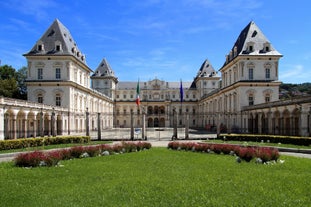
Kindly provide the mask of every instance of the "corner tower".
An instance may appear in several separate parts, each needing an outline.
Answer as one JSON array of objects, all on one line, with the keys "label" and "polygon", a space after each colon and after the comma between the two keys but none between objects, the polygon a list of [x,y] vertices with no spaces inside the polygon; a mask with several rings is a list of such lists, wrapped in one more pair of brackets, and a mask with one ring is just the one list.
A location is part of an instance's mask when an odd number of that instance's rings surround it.
[{"label": "corner tower", "polygon": [[91,75],[92,84],[92,88],[100,92],[113,99],[114,100],[115,99],[115,95],[116,85],[118,82],[118,80],[114,73],[114,72],[105,58],[104,58],[99,65],[92,76]]},{"label": "corner tower", "polygon": [[218,88],[218,84],[220,77],[218,76],[216,71],[210,63],[209,60],[206,59],[202,64],[194,80],[193,84],[195,84],[196,88],[197,89],[199,94],[199,98],[201,98],[205,96],[209,93],[217,88]]},{"label": "corner tower", "polygon": [[282,83],[278,81],[279,68],[278,70],[279,60],[282,56],[273,46],[260,29],[252,20],[241,32],[229,53],[226,56],[226,61],[220,70],[222,78],[222,89],[225,89],[226,106],[225,111],[240,110],[244,106],[253,105],[268,102],[277,101],[279,98],[279,85]]}]

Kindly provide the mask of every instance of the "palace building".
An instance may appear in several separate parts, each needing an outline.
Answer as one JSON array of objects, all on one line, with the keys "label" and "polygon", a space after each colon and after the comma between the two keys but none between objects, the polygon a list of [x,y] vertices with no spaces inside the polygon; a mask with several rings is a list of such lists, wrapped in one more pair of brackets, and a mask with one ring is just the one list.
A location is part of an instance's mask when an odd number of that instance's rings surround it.
[{"label": "palace building", "polygon": [[[194,71],[195,78],[190,82],[169,82],[155,78],[153,80],[134,82],[119,80],[113,69],[105,58],[99,64],[97,68],[93,70],[87,66],[85,55],[81,52],[69,31],[57,18],[25,56],[28,64],[28,72],[26,81],[28,93],[28,101],[15,100],[2,97],[0,101],[0,139],[12,139],[24,137],[33,137],[49,135],[61,135],[81,133],[91,130],[102,130],[121,127],[125,128],[134,127],[141,128],[145,122],[148,128],[159,127],[168,128],[173,126],[175,120],[178,127],[203,128],[214,133],[217,129],[223,132],[296,135],[303,136],[310,136],[311,98],[307,97],[284,102],[279,100],[279,61],[282,56],[265,36],[258,26],[252,21],[242,30],[220,69],[215,70],[208,59],[204,60],[200,68]],[[135,101],[138,91],[141,103],[137,105]]]}]

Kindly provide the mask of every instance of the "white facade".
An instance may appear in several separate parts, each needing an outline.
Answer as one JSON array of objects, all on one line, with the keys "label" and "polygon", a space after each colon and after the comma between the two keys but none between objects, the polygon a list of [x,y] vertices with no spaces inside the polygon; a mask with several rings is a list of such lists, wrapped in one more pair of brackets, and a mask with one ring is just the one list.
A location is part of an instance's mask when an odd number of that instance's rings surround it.
[{"label": "white facade", "polygon": [[[107,61],[103,59],[94,73],[85,63],[85,57],[79,50],[70,33],[59,21],[55,20],[41,38],[36,42],[31,51],[24,55],[28,62],[27,86],[28,92],[28,101],[1,98],[0,119],[0,139],[9,139],[13,138],[84,133],[88,130],[106,129],[116,127],[142,127],[144,116],[146,127],[172,127],[176,121],[178,127],[190,126],[196,128],[204,128],[212,132],[229,132],[283,134],[299,135],[306,136],[310,135],[311,111],[310,99],[283,104],[279,102],[278,62],[282,55],[276,51],[254,22],[250,22],[241,32],[230,52],[227,56],[224,64],[217,73],[208,60],[204,61],[196,76],[192,82],[167,82],[156,78],[151,81],[139,81],[139,92],[141,103],[138,107],[135,102],[137,94],[137,82],[119,81]],[[287,130],[292,126],[293,130]]]}]

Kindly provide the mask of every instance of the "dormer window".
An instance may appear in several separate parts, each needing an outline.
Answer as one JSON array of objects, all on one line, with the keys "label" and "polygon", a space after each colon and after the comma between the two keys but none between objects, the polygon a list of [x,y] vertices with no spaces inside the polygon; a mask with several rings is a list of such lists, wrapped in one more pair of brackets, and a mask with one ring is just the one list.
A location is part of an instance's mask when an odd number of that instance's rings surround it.
[{"label": "dormer window", "polygon": [[55,44],[55,51],[62,51],[62,46],[60,41],[56,41]]},{"label": "dormer window", "polygon": [[254,42],[248,42],[247,44],[247,48],[248,52],[253,52],[254,50]]},{"label": "dormer window", "polygon": [[233,54],[235,58],[237,55],[237,47],[235,45],[234,50]]},{"label": "dormer window", "polygon": [[41,45],[38,45],[38,51],[43,51],[43,45],[39,44]]},{"label": "dormer window", "polygon": [[269,52],[271,50],[270,45],[270,43],[266,42],[268,43],[264,43],[263,47],[264,45],[264,52]]},{"label": "dormer window", "polygon": [[60,45],[56,45],[56,51],[60,51],[61,50],[61,46]]}]

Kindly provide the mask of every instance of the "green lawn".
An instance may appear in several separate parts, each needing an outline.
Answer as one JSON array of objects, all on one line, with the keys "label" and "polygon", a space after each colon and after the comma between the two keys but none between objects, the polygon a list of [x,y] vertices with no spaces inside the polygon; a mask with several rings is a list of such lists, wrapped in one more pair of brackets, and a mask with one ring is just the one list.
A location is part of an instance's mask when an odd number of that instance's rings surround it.
[{"label": "green lawn", "polygon": [[174,151],[163,148],[153,148],[146,151],[102,157],[78,159],[60,162],[64,167],[47,167],[27,169],[14,167],[12,163],[0,163],[0,206],[67,206],[162,206],[222,206],[296,206],[309,206],[311,202],[310,194],[311,190],[311,159],[307,159],[284,156],[279,158],[286,161],[282,164],[266,165],[244,162],[237,164],[233,156],[208,154],[180,151]]}]

